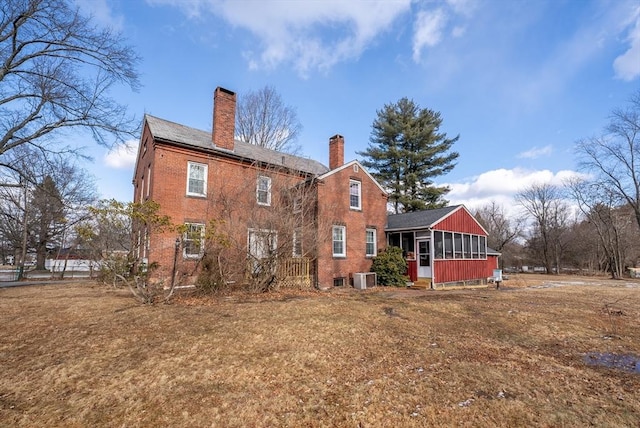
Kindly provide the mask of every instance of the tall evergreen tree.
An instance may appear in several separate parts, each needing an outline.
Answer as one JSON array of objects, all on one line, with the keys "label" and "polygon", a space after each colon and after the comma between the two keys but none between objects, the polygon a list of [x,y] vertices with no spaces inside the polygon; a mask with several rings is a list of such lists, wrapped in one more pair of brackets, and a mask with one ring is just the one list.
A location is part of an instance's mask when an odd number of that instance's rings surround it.
[{"label": "tall evergreen tree", "polygon": [[454,167],[459,154],[449,150],[460,137],[447,138],[446,133],[438,132],[442,122],[441,113],[428,109],[423,109],[412,100],[405,97],[395,103],[387,104],[377,112],[377,117],[372,126],[373,128],[368,149],[357,154],[365,157],[361,164],[370,169],[375,178],[388,190],[390,200],[396,213],[443,207],[449,202],[442,197],[451,189],[445,186],[434,186],[434,178],[447,173]]},{"label": "tall evergreen tree", "polygon": [[36,250],[36,269],[45,269],[45,261],[47,254],[47,248],[54,236],[58,235],[64,221],[64,205],[57,185],[51,176],[47,175],[42,182],[38,183],[33,191],[32,197],[30,203],[32,212],[35,222],[31,235],[34,240],[33,244]]}]

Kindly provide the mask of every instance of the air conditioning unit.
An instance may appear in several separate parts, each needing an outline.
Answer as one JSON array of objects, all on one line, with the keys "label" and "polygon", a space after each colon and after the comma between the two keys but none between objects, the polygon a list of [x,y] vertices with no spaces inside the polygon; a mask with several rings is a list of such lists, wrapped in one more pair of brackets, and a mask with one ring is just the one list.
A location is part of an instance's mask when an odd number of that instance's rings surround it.
[{"label": "air conditioning unit", "polygon": [[354,288],[361,290],[374,287],[377,285],[377,280],[376,273],[372,272],[366,273],[353,273],[353,278]]}]

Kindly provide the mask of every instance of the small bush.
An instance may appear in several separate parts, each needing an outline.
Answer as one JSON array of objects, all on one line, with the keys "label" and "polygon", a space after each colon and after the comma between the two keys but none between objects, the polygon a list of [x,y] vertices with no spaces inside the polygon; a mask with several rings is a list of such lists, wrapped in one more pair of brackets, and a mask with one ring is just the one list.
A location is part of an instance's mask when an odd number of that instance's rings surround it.
[{"label": "small bush", "polygon": [[213,293],[223,291],[227,288],[227,279],[225,277],[221,268],[221,255],[209,252],[206,252],[202,259],[202,269],[196,280],[196,287],[200,290],[206,293]]},{"label": "small bush", "polygon": [[397,247],[389,247],[383,251],[376,257],[373,260],[371,271],[376,273],[377,277],[378,283],[382,285],[395,286],[404,286],[407,279],[405,275],[407,269],[407,265],[406,261],[403,257],[402,249]]}]

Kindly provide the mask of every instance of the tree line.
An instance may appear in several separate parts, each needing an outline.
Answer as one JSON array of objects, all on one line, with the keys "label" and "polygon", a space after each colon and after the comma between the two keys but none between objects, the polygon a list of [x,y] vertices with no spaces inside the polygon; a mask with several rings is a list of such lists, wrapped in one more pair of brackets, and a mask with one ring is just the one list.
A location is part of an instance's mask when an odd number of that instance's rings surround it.
[{"label": "tree line", "polygon": [[613,278],[619,278],[626,274],[628,268],[639,266],[640,260],[640,91],[634,93],[626,106],[614,109],[605,128],[599,135],[577,141],[576,151],[582,176],[576,176],[559,185],[548,183],[535,183],[516,194],[515,201],[522,210],[521,216],[508,218],[503,208],[494,203],[477,210],[476,215],[489,232],[489,244],[496,250],[503,252],[502,265],[515,267],[533,264],[543,267],[545,271],[559,273],[564,269],[609,272]]}]

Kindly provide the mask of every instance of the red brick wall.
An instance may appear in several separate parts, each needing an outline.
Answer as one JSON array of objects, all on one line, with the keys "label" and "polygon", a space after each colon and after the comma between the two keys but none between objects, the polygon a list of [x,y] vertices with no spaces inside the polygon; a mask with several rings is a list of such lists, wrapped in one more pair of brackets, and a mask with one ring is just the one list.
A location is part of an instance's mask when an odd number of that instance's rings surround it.
[{"label": "red brick wall", "polygon": [[[318,240],[319,250],[317,279],[319,288],[332,287],[334,278],[343,277],[349,279],[354,272],[369,272],[371,267],[371,258],[366,257],[365,252],[366,248],[365,233],[366,228],[376,228],[377,250],[382,250],[385,246],[385,230],[387,215],[387,197],[373,180],[367,175],[358,163],[355,170],[354,165],[350,164],[344,168],[329,175],[318,184]],[[334,258],[332,246],[332,225],[346,225],[346,258]],[[349,187],[350,179],[359,180],[361,185],[362,210],[355,210],[350,208],[349,197]]]},{"label": "red brick wall", "polygon": [[[153,161],[150,156],[141,157],[140,165],[152,164],[152,179],[149,198],[160,204],[160,214],[169,216],[173,224],[196,223],[206,224],[212,219],[224,219],[223,229],[238,246],[246,245],[248,228],[265,219],[271,207],[262,207],[257,204],[255,194],[257,175],[268,175],[273,179],[272,206],[278,203],[277,188],[289,187],[302,180],[299,176],[271,170],[267,172],[251,164],[192,151],[156,142],[153,151]],[[161,234],[151,234],[149,262],[158,262],[160,266],[156,276],[160,279],[169,277],[173,263],[175,239],[180,235],[176,232],[168,232]],[[207,197],[187,196],[187,173],[189,161],[208,165]],[[195,260],[183,259],[180,255],[179,262],[181,271],[192,271],[196,264]],[[139,166],[136,172],[135,184],[140,183],[144,170]],[[139,193],[136,187],[136,196],[139,201]]]}]

